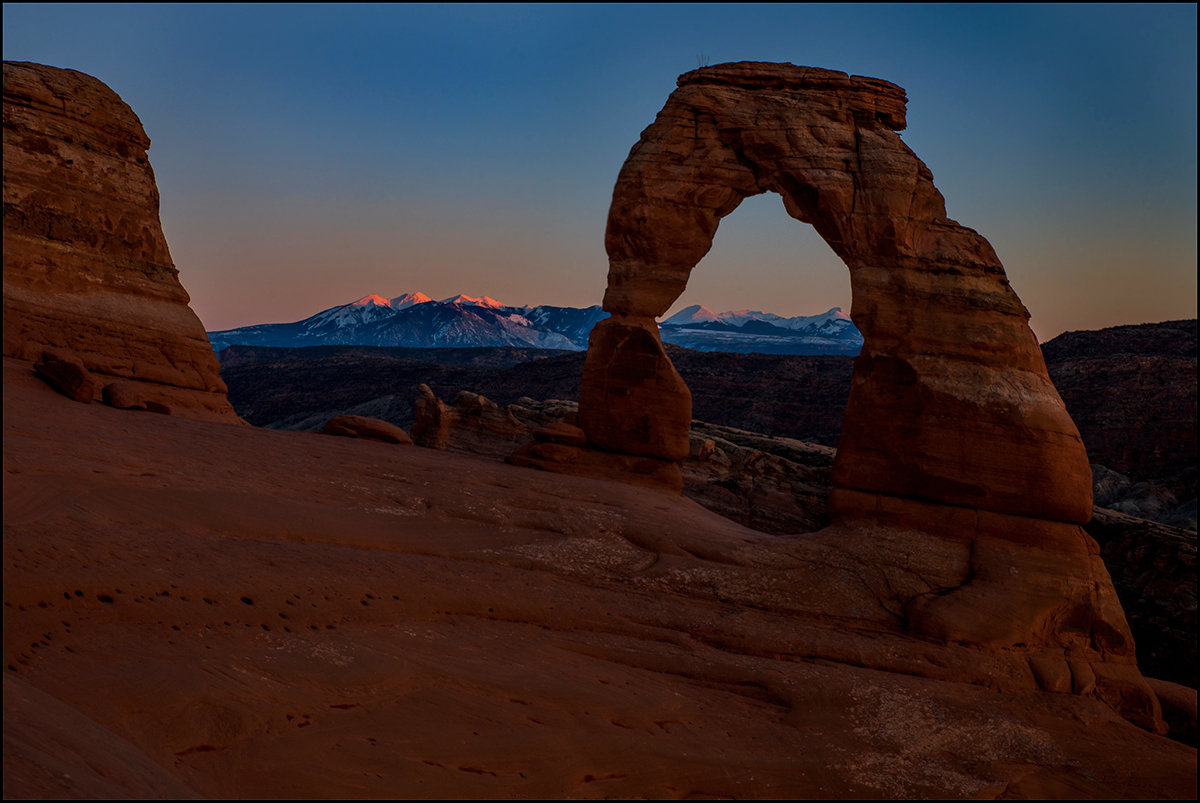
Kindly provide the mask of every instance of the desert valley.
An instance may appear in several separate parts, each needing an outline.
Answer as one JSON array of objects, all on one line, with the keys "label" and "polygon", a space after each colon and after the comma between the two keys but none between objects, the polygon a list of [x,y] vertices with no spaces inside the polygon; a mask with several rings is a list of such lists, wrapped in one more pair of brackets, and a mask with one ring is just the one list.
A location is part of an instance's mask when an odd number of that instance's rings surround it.
[{"label": "desert valley", "polygon": [[[216,341],[193,313],[158,219],[159,194],[138,115],[100,80],[68,69],[4,62],[4,797],[444,797],[1075,798],[1191,799],[1196,791],[1195,590],[1196,320],[1066,334],[1040,346],[994,252],[981,235],[949,219],[928,169],[895,135],[905,125],[905,92],[890,82],[790,64],[730,63],[687,72],[620,172],[608,223],[609,289],[582,336],[558,333],[485,348]],[[851,269],[854,327],[829,312],[830,351],[735,354],[674,346],[657,326],[717,229],[745,196],[777,192],[793,218],[812,225]],[[687,344],[754,333],[693,310]]]}]

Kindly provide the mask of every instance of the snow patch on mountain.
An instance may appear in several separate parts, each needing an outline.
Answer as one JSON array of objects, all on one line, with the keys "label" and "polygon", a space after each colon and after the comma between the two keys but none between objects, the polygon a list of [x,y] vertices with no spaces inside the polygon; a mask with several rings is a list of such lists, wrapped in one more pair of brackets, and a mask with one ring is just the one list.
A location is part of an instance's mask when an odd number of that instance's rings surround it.
[{"label": "snow patch on mountain", "polygon": [[586,350],[587,337],[596,321],[607,316],[598,306],[583,309],[545,306],[508,307],[491,298],[460,295],[436,302],[423,293],[409,293],[389,299],[374,293],[353,302],[325,310],[304,320],[286,324],[268,324],[208,333],[213,346],[217,351],[234,344],[291,347],[326,345],[365,345],[419,347],[486,347],[509,346],[572,350]]},{"label": "snow patch on mountain", "polygon": [[349,306],[369,306],[373,305],[382,306],[390,306],[390,300],[375,294],[371,294],[354,302]]},{"label": "snow patch on mountain", "polygon": [[506,308],[506,305],[486,296],[480,297],[472,297],[462,294],[442,300],[438,303],[449,304],[459,304],[473,306],[478,306],[499,309]]},{"label": "snow patch on mountain", "polygon": [[678,312],[661,323],[662,326],[681,326],[690,323],[698,323],[714,321],[720,321],[721,317],[705,306],[699,305],[692,305]]},{"label": "snow patch on mountain", "polygon": [[431,302],[432,298],[422,293],[418,292],[416,293],[407,293],[390,300],[390,305],[393,310],[399,311],[408,308],[417,304]]}]

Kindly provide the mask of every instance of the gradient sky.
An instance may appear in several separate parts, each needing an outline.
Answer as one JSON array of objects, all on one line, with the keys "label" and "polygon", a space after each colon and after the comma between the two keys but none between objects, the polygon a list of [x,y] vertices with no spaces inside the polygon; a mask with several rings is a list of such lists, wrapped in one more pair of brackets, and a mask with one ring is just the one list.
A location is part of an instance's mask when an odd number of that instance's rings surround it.
[{"label": "gradient sky", "polygon": [[[629,150],[666,101],[678,75],[703,64],[748,60],[789,62],[887,79],[905,88],[909,97],[906,142],[932,170],[951,217],[989,238],[1043,341],[1067,330],[1197,317],[1197,5],[633,5],[201,6],[4,4],[2,57],[80,70],[104,81],[135,109],[153,142],[150,154],[162,196],[162,222],[182,281],[208,330],[299,319],[368,294],[487,295],[509,304],[585,306],[601,302],[608,268],[602,240],[613,183]],[[672,312],[691,304],[808,316],[850,304],[849,274],[812,228],[788,218],[777,195],[751,198],[722,223],[714,244]]]}]

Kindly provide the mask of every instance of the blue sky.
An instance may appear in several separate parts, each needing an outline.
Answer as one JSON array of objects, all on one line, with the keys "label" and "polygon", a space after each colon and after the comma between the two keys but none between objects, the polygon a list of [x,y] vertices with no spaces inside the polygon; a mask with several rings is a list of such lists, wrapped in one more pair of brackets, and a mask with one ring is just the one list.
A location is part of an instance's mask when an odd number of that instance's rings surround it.
[{"label": "blue sky", "polygon": [[[792,62],[888,79],[906,88],[910,102],[905,140],[930,167],[952,217],[982,233],[995,247],[1041,339],[1069,330],[1197,316],[1197,14],[1195,5],[631,5],[205,6],[4,4],[3,58],[77,69],[102,79],[138,112],[151,139],[165,232],[194,308],[209,329],[294,320],[367,294],[489,295],[509,304],[599,304],[605,285],[604,227],[612,187],[625,155],[674,89],[676,76],[699,65],[744,60]],[[675,309],[697,303],[721,310],[747,308],[799,316],[851,305],[847,271],[812,229],[787,217],[777,196],[751,198],[726,220]]]}]

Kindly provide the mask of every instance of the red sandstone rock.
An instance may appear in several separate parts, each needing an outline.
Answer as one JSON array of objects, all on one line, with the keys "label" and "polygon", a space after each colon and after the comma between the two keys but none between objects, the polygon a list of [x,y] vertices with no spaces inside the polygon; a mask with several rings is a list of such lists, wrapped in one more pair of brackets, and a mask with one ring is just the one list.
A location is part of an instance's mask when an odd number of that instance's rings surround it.
[{"label": "red sandstone rock", "polygon": [[467,391],[459,391],[453,405],[447,405],[439,400],[425,384],[418,387],[418,397],[414,403],[413,441],[418,445],[439,449],[500,457],[504,457],[528,440],[533,427],[517,418],[513,409],[503,408],[483,396]]},{"label": "red sandstone rock", "polygon": [[93,400],[95,391],[95,384],[86,370],[78,364],[56,360],[36,364],[33,369],[40,377],[62,394],[78,402],[89,403]]},{"label": "red sandstone rock", "polygon": [[3,354],[24,359],[48,346],[71,348],[91,374],[149,384],[145,396],[162,398],[188,416],[233,422],[239,421],[225,397],[226,388],[201,322],[188,306],[189,297],[180,284],[159,220],[159,195],[146,151],[150,143],[136,114],[108,86],[82,73],[29,63],[5,62],[3,68],[4,181]]},{"label": "red sandstone rock", "polygon": [[789,535],[817,531],[829,525],[826,507],[829,490],[829,466],[834,450],[785,438],[770,438],[750,432],[693,421],[689,458],[682,464],[684,495],[710,510],[760,532]]},{"label": "red sandstone rock", "polygon": [[165,415],[173,415],[173,409],[170,405],[157,401],[151,400],[147,400],[145,409],[149,412]]},{"label": "red sandstone rock", "polygon": [[146,402],[137,386],[129,382],[119,381],[106,384],[102,391],[102,397],[105,404],[118,409],[146,409]]},{"label": "red sandstone rock", "polygon": [[587,434],[588,442],[599,449],[665,460],[681,461],[688,456],[691,415],[691,394],[666,355],[655,323],[651,318],[615,314],[596,324],[591,333],[580,392],[578,424]]},{"label": "red sandstone rock", "polygon": [[427,385],[421,384],[418,389],[418,396],[414,403],[414,420],[411,430],[411,437],[416,445],[445,451],[448,442],[451,423],[448,407],[436,397]]},{"label": "red sandstone rock", "polygon": [[412,440],[404,430],[392,424],[378,419],[360,416],[348,415],[341,415],[331,419],[326,424],[323,431],[327,434],[344,435],[373,439],[396,444],[413,444]]},{"label": "red sandstone rock", "polygon": [[1183,685],[1160,679],[1146,678],[1147,682],[1161,702],[1164,718],[1170,726],[1169,732],[1174,739],[1195,746],[1197,739],[1197,690]]},{"label": "red sandstone rock", "polygon": [[533,431],[532,435],[535,440],[572,446],[586,446],[586,433],[577,426],[560,422],[556,422]]},{"label": "red sandstone rock", "polygon": [[654,458],[608,452],[551,442],[532,441],[505,458],[507,464],[581,477],[617,479],[636,485],[664,489],[674,494],[683,493],[683,473],[678,463]]},{"label": "red sandstone rock", "polygon": [[[833,481],[840,487],[1083,524],[1091,514],[1090,473],[1079,435],[1049,379],[1025,311],[986,239],[945,217],[945,206],[928,170],[895,133],[905,126],[903,90],[888,82],[795,65],[744,62],[700,69],[679,77],[679,87],[629,156],[615,186],[606,239],[611,264],[604,308],[615,316],[661,316],[684,289],[690,270],[709,249],[720,219],[733,211],[743,198],[769,191],[779,193],[790,216],[812,224],[849,267],[854,297],[852,317],[865,338],[845,419]],[[608,339],[588,350],[579,418],[593,443],[615,451],[646,455],[644,441],[671,437],[689,417],[681,405],[656,406],[649,423],[663,435],[613,428],[604,407],[627,388],[626,372],[641,356],[618,357]]]},{"label": "red sandstone rock", "polygon": [[57,361],[69,363],[76,365],[83,368],[84,364],[82,360],[74,351],[64,348],[56,348],[52,347],[41,350],[41,362],[47,363]]}]

